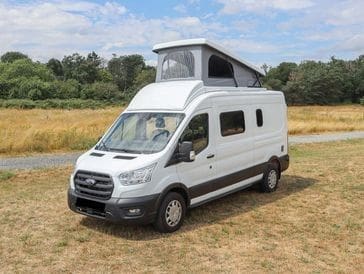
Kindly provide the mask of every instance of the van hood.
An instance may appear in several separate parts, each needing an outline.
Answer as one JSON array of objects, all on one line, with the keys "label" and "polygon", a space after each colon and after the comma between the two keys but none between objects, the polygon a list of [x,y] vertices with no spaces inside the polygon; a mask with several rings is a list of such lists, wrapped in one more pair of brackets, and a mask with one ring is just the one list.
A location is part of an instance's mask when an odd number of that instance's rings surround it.
[{"label": "van hood", "polygon": [[152,164],[156,162],[160,157],[159,153],[151,154],[132,154],[111,152],[94,150],[92,150],[85,153],[79,157],[76,163],[76,170],[81,170],[104,173],[108,174],[112,176],[118,176],[122,172],[130,171],[145,167]]}]

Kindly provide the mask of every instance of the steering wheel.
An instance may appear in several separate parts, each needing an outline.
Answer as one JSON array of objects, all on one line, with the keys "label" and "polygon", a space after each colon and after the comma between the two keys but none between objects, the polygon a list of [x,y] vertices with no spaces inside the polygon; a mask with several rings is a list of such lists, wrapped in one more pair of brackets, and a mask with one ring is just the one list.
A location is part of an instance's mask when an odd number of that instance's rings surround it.
[{"label": "steering wheel", "polygon": [[170,131],[163,129],[165,130],[162,130],[154,136],[153,136],[152,140],[154,141],[160,137],[160,136],[165,134],[168,139],[170,133],[168,132]]}]

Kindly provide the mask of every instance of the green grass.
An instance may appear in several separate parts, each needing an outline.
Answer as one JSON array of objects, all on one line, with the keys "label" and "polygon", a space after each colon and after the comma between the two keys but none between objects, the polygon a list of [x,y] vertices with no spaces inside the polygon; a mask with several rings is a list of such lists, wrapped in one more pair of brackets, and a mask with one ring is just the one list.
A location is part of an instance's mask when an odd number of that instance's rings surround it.
[{"label": "green grass", "polygon": [[5,181],[15,176],[15,174],[9,171],[0,171],[0,181]]}]

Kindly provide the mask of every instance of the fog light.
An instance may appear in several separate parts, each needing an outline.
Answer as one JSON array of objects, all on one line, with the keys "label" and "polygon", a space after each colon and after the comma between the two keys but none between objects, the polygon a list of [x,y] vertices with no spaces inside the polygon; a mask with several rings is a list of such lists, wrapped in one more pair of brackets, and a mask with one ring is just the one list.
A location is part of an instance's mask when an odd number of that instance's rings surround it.
[{"label": "fog light", "polygon": [[140,208],[131,208],[126,210],[128,216],[137,216],[142,214],[142,209]]}]

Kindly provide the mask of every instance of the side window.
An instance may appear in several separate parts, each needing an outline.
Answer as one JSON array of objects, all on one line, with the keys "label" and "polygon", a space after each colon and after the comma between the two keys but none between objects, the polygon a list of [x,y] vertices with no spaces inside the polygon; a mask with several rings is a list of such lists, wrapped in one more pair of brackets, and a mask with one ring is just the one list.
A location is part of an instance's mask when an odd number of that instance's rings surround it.
[{"label": "side window", "polygon": [[224,136],[229,136],[231,135],[243,133],[245,131],[245,127],[244,112],[242,111],[233,111],[231,112],[225,112],[220,114],[220,119],[221,135]]},{"label": "side window", "polygon": [[231,63],[215,55],[213,55],[209,58],[208,67],[208,77],[219,78],[233,78],[233,68]]},{"label": "side window", "polygon": [[261,109],[257,109],[256,112],[256,122],[258,127],[262,127],[263,125],[263,116],[262,111]]},{"label": "side window", "polygon": [[180,138],[180,142],[186,141],[190,141],[193,143],[193,147],[196,154],[197,154],[207,147],[208,143],[208,115],[209,114],[205,113],[204,114],[200,114],[195,116],[190,122],[182,134]]}]

